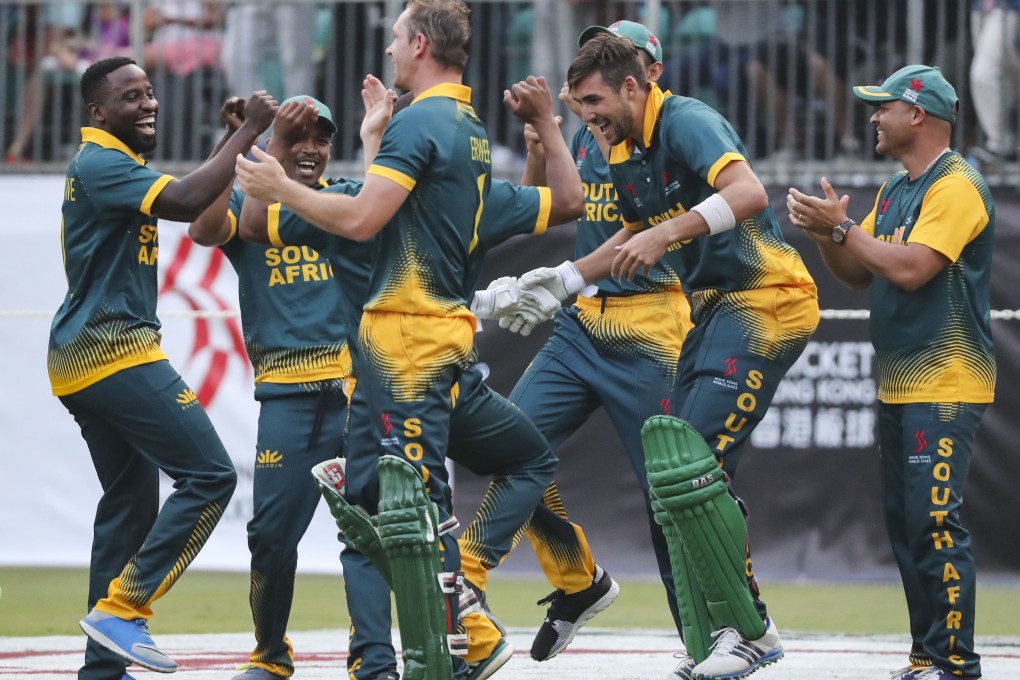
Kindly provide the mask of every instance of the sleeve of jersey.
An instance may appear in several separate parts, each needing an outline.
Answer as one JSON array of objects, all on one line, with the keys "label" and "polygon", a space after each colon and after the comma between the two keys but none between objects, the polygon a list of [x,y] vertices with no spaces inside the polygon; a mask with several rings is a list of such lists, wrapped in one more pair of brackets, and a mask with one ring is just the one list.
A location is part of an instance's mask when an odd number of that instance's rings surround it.
[{"label": "sleeve of jersey", "polygon": [[419,107],[410,107],[390,121],[383,135],[380,148],[367,174],[381,176],[397,183],[409,191],[413,189],[435,156],[436,142],[429,133],[430,127],[428,118]]},{"label": "sleeve of jersey", "polygon": [[227,217],[231,225],[231,231],[224,243],[234,240],[238,233],[238,221],[241,213],[245,194],[238,188],[234,187],[231,191],[227,214]]},{"label": "sleeve of jersey", "polygon": [[683,111],[682,122],[678,114],[678,108],[669,110],[669,118],[662,121],[660,136],[664,148],[671,158],[684,164],[714,188],[717,175],[733,161],[746,161],[734,132],[722,116],[706,105]]},{"label": "sleeve of jersey", "polygon": [[[280,203],[274,203],[267,207],[268,234],[271,244],[278,247],[289,245],[308,245],[323,251],[328,251],[329,247],[342,238],[319,229]],[[362,186],[361,182],[343,180],[320,189],[324,193],[338,193],[352,196],[357,194]]]},{"label": "sleeve of jersey", "polygon": [[924,197],[919,217],[908,238],[908,242],[923,244],[944,255],[952,261],[956,261],[966,245],[979,235],[989,222],[990,218],[984,202],[976,187],[963,176],[950,175],[939,179],[930,187]]},{"label": "sleeve of jersey", "polygon": [[105,211],[128,212],[141,212],[147,215],[152,215],[152,206],[162,189],[173,180],[173,176],[160,173],[153,170],[120,152],[109,151],[94,156],[88,164],[79,164],[78,171],[81,179],[92,200],[98,208]]},{"label": "sleeve of jersey", "polygon": [[874,236],[875,230],[877,212],[879,201],[889,182],[885,182],[876,194],[875,201],[869,214],[860,222],[859,227],[866,233],[871,236]]},{"label": "sleeve of jersey", "polygon": [[494,180],[484,201],[482,218],[479,227],[479,241],[485,250],[491,249],[510,238],[519,235],[544,233],[547,229],[551,204],[551,191],[546,187],[518,186],[504,180]]}]

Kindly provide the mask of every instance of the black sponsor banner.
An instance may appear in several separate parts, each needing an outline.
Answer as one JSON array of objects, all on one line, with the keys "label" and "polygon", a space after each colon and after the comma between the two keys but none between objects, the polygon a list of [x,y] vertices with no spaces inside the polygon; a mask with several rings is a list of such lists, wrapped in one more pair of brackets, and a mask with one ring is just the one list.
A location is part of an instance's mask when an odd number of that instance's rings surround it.
[{"label": "black sponsor banner", "polygon": [[[881,508],[881,477],[876,435],[876,370],[866,319],[823,319],[807,350],[781,385],[766,418],[755,431],[733,486],[748,505],[755,568],[764,578],[861,579],[894,579],[897,572],[886,540]],[[569,516],[583,526],[598,561],[613,570],[635,575],[656,573],[640,491],[615,432],[601,410],[557,451],[561,461],[557,478]],[[997,401],[984,416],[972,465],[964,509],[965,524],[971,531],[979,568],[984,575],[1020,573],[1020,545],[1016,540],[1015,518],[1020,516],[1020,496],[1013,487],[1020,481],[1020,454],[1016,454],[1018,399],[1012,387],[1020,383],[1020,320],[993,321],[998,359]],[[551,324],[542,325],[529,338],[513,335],[489,321],[476,341],[490,372],[489,385],[506,396],[551,331]],[[992,296],[992,309],[1020,309],[1014,286],[1020,265],[1020,199],[1014,190],[994,191],[997,209],[997,237]],[[553,266],[572,257],[574,228],[564,225],[540,237],[518,237],[491,252],[481,284],[503,274],[517,275],[537,266]],[[826,310],[868,309],[868,291],[852,291],[833,279],[823,267],[815,245],[788,224],[785,208],[785,186],[769,189],[787,239],[799,250],[818,284],[821,307]],[[468,521],[482,495],[485,482],[459,468],[456,479],[456,505],[461,521]],[[861,220],[873,204],[877,187],[851,190],[850,215]],[[536,564],[526,544],[506,564],[507,569],[534,569]]]}]

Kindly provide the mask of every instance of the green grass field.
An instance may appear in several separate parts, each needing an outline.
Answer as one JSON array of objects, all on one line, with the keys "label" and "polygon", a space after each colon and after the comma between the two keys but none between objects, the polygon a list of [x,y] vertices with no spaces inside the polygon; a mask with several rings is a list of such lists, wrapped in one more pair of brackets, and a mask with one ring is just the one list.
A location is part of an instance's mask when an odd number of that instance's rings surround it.
[{"label": "green grass field", "polygon": [[[907,624],[904,600],[898,584],[769,584],[764,595],[780,626],[786,630],[853,634],[905,633]],[[87,595],[87,573],[81,569],[32,568],[0,568],[0,636],[80,635],[77,622],[83,614]],[[247,574],[231,572],[188,571],[167,597],[157,602],[153,629],[163,633],[247,632],[251,630]],[[323,575],[300,575],[290,624],[293,630],[344,628],[348,625],[341,579]],[[619,599],[594,622],[599,627],[638,628],[669,628],[673,625],[663,599],[661,585],[650,581],[622,581]],[[511,627],[538,627],[545,609],[533,604],[550,590],[544,581],[503,576],[495,573],[488,588],[490,607]],[[978,586],[978,635],[1020,636],[1020,587]]]}]

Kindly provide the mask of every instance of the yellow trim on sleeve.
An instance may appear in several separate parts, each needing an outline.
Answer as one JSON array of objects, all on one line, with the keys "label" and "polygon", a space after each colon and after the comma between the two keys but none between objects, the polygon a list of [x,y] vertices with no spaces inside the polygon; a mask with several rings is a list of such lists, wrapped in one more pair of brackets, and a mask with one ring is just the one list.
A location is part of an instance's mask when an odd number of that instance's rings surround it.
[{"label": "yellow trim on sleeve", "polygon": [[237,216],[235,216],[231,210],[227,210],[227,216],[231,225],[230,232],[227,237],[224,241],[224,243],[228,242],[234,238],[237,234],[238,230],[238,223]]},{"label": "yellow trim on sleeve", "polygon": [[172,175],[163,175],[155,181],[146,194],[141,205],[140,210],[145,215],[152,215],[152,207],[154,202],[165,186],[175,179]]},{"label": "yellow trim on sleeve", "polygon": [[380,165],[372,164],[366,174],[371,174],[386,178],[400,185],[408,191],[412,191],[416,185],[416,180],[405,174],[397,170]]},{"label": "yellow trim on sleeve", "polygon": [[269,205],[267,209],[267,230],[270,243],[275,246],[280,247],[285,245],[282,240],[279,233],[279,224],[281,203],[277,202]]},{"label": "yellow trim on sleeve", "polygon": [[551,210],[551,203],[552,199],[551,188],[542,186],[538,188],[540,204],[539,205],[539,211],[534,232],[534,234],[542,234],[548,229]]},{"label": "yellow trim on sleeve", "polygon": [[622,220],[625,228],[629,231],[635,233],[643,231],[645,227],[643,221],[630,222]]},{"label": "yellow trim on sleeve", "polygon": [[727,152],[716,161],[709,170],[708,175],[706,179],[709,185],[715,188],[715,181],[719,173],[728,165],[732,162],[739,161],[747,162],[744,156],[736,152]]}]

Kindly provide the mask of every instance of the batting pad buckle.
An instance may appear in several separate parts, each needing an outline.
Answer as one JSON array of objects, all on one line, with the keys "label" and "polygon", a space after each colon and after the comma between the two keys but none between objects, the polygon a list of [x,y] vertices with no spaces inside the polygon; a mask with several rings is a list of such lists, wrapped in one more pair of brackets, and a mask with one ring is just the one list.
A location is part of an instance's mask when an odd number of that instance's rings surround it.
[{"label": "batting pad buckle", "polygon": [[459,529],[460,525],[459,520],[454,516],[452,516],[438,525],[438,535],[443,536]]},{"label": "batting pad buckle", "polygon": [[467,633],[453,633],[447,635],[447,644],[450,654],[454,656],[462,657],[468,655],[468,637]]},{"label": "batting pad buckle", "polygon": [[440,586],[441,591],[445,594],[455,594],[459,596],[464,591],[464,573],[461,571],[454,571],[450,572],[441,572],[436,575]]}]

